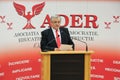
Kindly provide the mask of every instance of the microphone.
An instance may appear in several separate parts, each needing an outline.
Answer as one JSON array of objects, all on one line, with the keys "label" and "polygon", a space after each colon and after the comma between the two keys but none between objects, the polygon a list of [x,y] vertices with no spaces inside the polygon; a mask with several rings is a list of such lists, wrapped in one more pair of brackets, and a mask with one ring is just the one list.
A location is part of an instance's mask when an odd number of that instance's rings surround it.
[{"label": "microphone", "polygon": [[[46,47],[55,40],[56,40],[56,38],[57,38],[61,35],[58,35],[57,37],[53,39],[49,41],[46,45]],[[46,49],[44,50],[43,51],[43,52],[47,52],[49,50]]]},{"label": "microphone", "polygon": [[81,40],[73,38],[74,39],[79,41],[85,44],[86,47],[86,51],[88,51],[88,47],[87,43]]}]

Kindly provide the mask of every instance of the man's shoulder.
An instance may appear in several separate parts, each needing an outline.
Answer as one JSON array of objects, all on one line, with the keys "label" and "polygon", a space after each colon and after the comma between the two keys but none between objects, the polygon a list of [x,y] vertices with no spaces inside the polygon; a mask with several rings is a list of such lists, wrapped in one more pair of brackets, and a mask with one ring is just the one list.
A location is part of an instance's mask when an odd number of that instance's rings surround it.
[{"label": "man's shoulder", "polygon": [[44,30],[43,29],[42,33],[45,33],[50,31],[50,28],[48,28]]},{"label": "man's shoulder", "polygon": [[68,28],[60,27],[61,30],[66,30],[64,31],[68,30]]}]

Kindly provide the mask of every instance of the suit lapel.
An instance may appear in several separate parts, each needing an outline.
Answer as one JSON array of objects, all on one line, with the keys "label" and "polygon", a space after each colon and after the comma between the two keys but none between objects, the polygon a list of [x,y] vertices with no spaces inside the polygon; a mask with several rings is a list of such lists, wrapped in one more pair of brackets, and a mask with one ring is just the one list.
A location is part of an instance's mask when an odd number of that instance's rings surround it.
[{"label": "suit lapel", "polygon": [[56,40],[52,30],[50,27],[49,36],[50,40],[55,40],[52,42],[54,43],[52,44],[57,46]]},{"label": "suit lapel", "polygon": [[55,39],[52,29],[50,27],[49,36],[47,36],[51,38],[52,39],[50,40]]},{"label": "suit lapel", "polygon": [[63,32],[62,28],[60,28],[61,39],[61,43],[65,42],[64,41],[64,30]]}]

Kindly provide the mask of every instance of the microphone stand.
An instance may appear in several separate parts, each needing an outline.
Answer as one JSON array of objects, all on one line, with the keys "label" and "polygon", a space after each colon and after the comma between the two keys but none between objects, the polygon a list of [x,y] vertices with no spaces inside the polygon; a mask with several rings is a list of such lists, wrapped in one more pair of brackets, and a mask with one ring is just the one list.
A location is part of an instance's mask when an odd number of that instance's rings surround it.
[{"label": "microphone stand", "polygon": [[[58,36],[47,43],[46,46],[47,46],[52,43],[52,42],[56,40],[56,38],[60,37],[60,35],[58,35]],[[42,51],[46,52],[49,50],[46,49]]]}]

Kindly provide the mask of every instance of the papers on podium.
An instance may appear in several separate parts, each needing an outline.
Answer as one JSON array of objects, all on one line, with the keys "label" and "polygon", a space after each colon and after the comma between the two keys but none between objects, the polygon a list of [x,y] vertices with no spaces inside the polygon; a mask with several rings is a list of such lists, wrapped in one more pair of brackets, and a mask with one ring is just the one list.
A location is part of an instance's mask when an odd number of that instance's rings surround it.
[{"label": "papers on podium", "polygon": [[65,44],[61,44],[60,49],[62,51],[69,51],[73,50],[72,45]]}]

